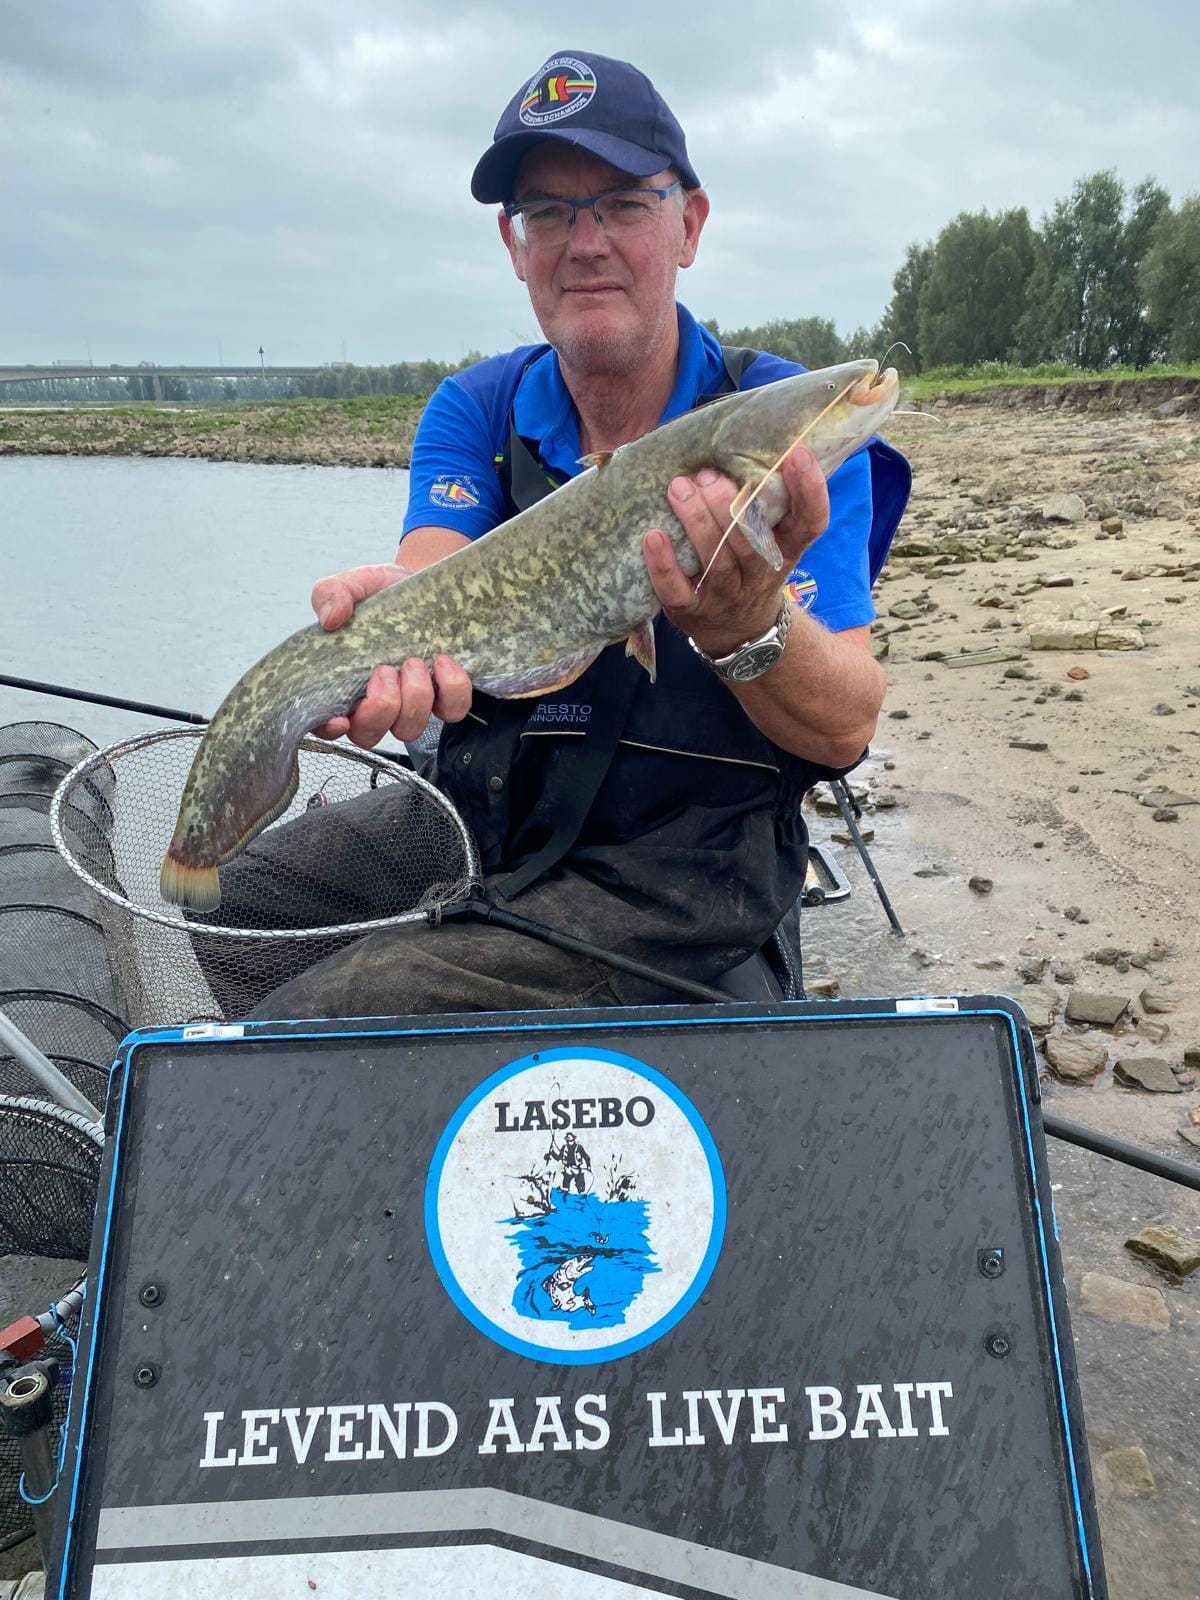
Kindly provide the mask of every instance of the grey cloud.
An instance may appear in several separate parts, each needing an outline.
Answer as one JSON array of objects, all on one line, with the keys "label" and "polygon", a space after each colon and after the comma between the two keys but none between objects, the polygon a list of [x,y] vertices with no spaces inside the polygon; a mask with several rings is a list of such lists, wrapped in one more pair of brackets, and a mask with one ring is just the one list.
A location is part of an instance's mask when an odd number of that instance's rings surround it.
[{"label": "grey cloud", "polygon": [[648,70],[678,113],[715,205],[698,265],[681,281],[681,296],[725,325],[813,313],[833,316],[844,329],[877,318],[908,241],[931,236],[959,210],[1025,204],[1035,218],[1083,174],[1111,164],[1128,183],[1152,172],[1178,197],[1197,186],[1193,153],[1200,145],[1193,81],[1200,22],[1190,3],[1143,7],[1135,20],[1113,0],[888,0],[799,8],[753,0],[734,6],[617,3],[582,21],[549,0],[509,6],[414,0],[53,0],[0,0],[0,148],[20,156],[0,166],[0,356],[27,361],[80,354],[90,339],[96,359],[206,360],[264,346],[279,360],[352,359],[368,362],[500,348],[532,333],[528,307],[499,247],[492,217],[470,200],[466,181],[504,103],[554,49],[625,56]]}]

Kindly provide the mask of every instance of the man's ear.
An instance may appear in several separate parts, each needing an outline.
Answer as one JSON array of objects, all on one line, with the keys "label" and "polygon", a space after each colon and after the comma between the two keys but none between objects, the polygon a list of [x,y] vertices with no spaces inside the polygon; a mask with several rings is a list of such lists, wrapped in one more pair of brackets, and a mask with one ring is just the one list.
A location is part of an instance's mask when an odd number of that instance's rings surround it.
[{"label": "man's ear", "polygon": [[498,212],[497,220],[501,236],[510,256],[514,271],[520,281],[526,281],[521,248],[514,234],[511,220],[502,209]]},{"label": "man's ear", "polygon": [[683,214],[684,228],[684,238],[677,264],[682,268],[689,267],[694,261],[697,253],[700,236],[710,211],[710,200],[703,187],[686,192]]}]

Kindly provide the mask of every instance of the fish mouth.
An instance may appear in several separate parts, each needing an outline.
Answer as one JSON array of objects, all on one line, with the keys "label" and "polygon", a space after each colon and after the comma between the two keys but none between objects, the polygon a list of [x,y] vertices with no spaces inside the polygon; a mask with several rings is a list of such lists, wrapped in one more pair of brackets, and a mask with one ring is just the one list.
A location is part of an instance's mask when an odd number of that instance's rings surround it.
[{"label": "fish mouth", "polygon": [[878,363],[871,361],[867,372],[852,384],[845,397],[851,404],[871,406],[894,403],[899,391],[899,377],[896,369],[889,367],[879,371]]}]

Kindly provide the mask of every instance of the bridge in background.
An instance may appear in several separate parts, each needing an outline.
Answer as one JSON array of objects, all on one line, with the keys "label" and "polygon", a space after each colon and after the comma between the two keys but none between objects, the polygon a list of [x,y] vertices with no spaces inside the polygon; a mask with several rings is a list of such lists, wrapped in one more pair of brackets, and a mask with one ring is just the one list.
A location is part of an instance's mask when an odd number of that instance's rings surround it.
[{"label": "bridge in background", "polygon": [[0,383],[31,382],[42,380],[133,377],[152,380],[156,378],[231,378],[263,378],[317,375],[331,368],[319,366],[241,366],[95,365],[81,363],[52,365],[0,366]]}]

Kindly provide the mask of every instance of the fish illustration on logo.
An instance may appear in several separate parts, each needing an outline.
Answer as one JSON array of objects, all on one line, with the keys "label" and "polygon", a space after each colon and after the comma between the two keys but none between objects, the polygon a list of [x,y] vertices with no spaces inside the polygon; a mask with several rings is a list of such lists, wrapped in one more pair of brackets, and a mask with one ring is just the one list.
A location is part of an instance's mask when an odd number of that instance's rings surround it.
[{"label": "fish illustration on logo", "polygon": [[687,1313],[706,1285],[721,1251],[726,1209],[724,1178],[714,1143],[696,1108],[664,1075],[634,1058],[603,1050],[544,1051],[511,1064],[481,1084],[449,1121],[431,1164],[426,1191],[426,1234],[442,1283],[455,1304],[478,1330],[517,1354],[579,1365],[629,1354],[661,1336]]}]

